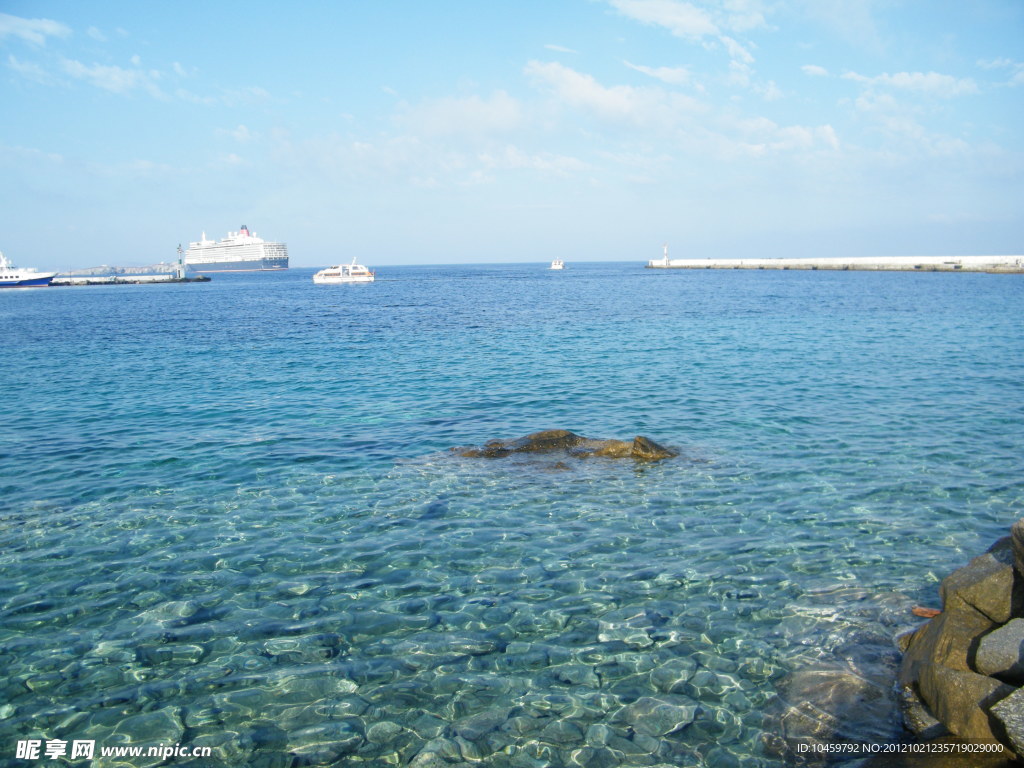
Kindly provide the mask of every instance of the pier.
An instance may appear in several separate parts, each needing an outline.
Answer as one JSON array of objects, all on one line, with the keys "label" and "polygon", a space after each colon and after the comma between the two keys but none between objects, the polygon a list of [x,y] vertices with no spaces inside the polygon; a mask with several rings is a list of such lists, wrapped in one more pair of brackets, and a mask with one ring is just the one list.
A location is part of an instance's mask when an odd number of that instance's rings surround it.
[{"label": "pier", "polygon": [[1024,255],[974,256],[911,256],[832,258],[670,259],[666,257],[648,262],[646,266],[652,269],[735,269],[790,270],[888,271],[955,272],[1024,273]]}]

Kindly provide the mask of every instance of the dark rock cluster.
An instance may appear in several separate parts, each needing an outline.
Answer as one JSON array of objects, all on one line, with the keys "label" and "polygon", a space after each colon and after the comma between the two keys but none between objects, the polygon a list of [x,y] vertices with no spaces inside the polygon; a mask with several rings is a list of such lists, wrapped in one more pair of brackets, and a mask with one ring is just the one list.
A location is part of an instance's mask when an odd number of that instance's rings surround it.
[{"label": "dark rock cluster", "polygon": [[898,677],[906,725],[922,739],[934,739],[950,734],[966,741],[1001,744],[1019,757],[1024,756],[1024,518],[1013,525],[1011,535],[998,541],[985,553],[948,576],[941,585],[942,612],[915,631],[899,639],[904,653]]},{"label": "dark rock cluster", "polygon": [[561,454],[573,457],[631,458],[644,461],[654,461],[677,456],[678,453],[642,436],[635,437],[632,442],[612,439],[596,439],[584,437],[567,430],[546,430],[511,440],[491,440],[481,447],[453,449],[461,456],[472,458],[498,458],[519,454]]}]

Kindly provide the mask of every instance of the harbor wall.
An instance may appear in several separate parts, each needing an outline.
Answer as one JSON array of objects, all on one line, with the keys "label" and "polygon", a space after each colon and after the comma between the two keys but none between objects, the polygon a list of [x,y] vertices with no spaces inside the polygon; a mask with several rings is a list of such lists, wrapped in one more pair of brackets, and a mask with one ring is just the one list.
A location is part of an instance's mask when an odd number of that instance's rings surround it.
[{"label": "harbor wall", "polygon": [[906,271],[949,271],[1010,273],[1024,273],[1024,255],[1002,255],[998,256],[949,256],[927,257],[899,256],[885,257],[827,258],[770,258],[748,259],[664,259],[652,260],[647,263],[647,268],[658,269],[752,269],[819,270]]}]

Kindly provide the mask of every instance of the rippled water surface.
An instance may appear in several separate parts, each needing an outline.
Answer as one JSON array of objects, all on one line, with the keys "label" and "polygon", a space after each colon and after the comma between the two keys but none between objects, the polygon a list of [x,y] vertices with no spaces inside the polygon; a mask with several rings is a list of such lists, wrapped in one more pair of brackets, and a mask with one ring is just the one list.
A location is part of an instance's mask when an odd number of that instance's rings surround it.
[{"label": "rippled water surface", "polygon": [[[937,580],[998,538],[1024,510],[1024,285],[1019,276],[895,273],[651,271],[632,264],[572,264],[561,274],[536,265],[380,268],[373,286],[313,286],[310,271],[216,276],[210,284],[39,289],[0,293],[5,342],[0,412],[0,765],[16,765],[15,741],[92,739],[99,746],[175,744],[212,747],[212,758],[170,760],[178,766],[608,766],[774,766],[787,764],[786,740],[801,737],[889,742],[904,738],[890,698],[894,634],[913,625],[912,604],[935,605]],[[462,458],[447,449],[561,427],[594,437],[648,436],[682,450],[681,458],[654,464],[598,459],[485,460]],[[157,765],[157,759],[97,758],[92,765]]]}]

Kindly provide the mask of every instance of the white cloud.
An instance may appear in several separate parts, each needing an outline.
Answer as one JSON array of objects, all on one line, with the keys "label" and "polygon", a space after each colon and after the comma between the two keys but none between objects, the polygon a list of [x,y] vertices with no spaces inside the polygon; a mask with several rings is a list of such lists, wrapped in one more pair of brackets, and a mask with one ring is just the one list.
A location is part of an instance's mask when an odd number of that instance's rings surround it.
[{"label": "white cloud", "polygon": [[625,16],[644,23],[663,27],[671,31],[673,35],[683,38],[698,38],[719,33],[719,29],[709,14],[689,3],[672,0],[609,0],[610,4]]},{"label": "white cloud", "polygon": [[996,69],[1020,66],[1018,63],[1010,59],[1004,57],[1002,58],[987,60],[978,60],[976,65],[984,69]]},{"label": "white cloud", "polygon": [[28,42],[38,45],[45,45],[47,37],[66,37],[71,35],[71,29],[65,25],[49,19],[27,19],[3,13],[0,13],[0,39],[10,36],[18,37]]},{"label": "white cloud", "polygon": [[578,51],[565,47],[559,45],[551,44],[546,44],[544,47],[549,50],[565,53],[574,54],[578,54]]},{"label": "white cloud", "polygon": [[884,46],[873,15],[876,7],[883,4],[886,0],[790,0],[791,9],[801,16],[826,26],[830,31],[857,48],[880,52]]},{"label": "white cloud", "polygon": [[399,117],[400,122],[411,127],[418,133],[435,136],[471,136],[482,137],[509,132],[520,127],[524,120],[523,111],[519,102],[504,91],[496,91],[487,99],[474,96],[463,98],[445,98],[429,101],[413,106],[405,105]]},{"label": "white cloud", "polygon": [[223,89],[221,99],[224,104],[230,107],[234,107],[242,105],[262,104],[270,100],[270,93],[261,87],[255,86],[250,86],[238,89]]},{"label": "white cloud", "polygon": [[891,75],[887,73],[873,77],[866,76],[851,72],[847,72],[841,77],[865,84],[920,92],[939,97],[946,98],[977,93],[978,89],[976,83],[970,78],[959,78],[933,72],[926,73],[916,72],[900,72]]},{"label": "white cloud", "polygon": [[823,67],[816,65],[803,65],[801,68],[804,73],[810,76],[819,77],[824,77],[828,76],[828,70]]},{"label": "white cloud", "polygon": [[201,97],[185,89],[177,88],[173,94],[179,99],[191,103],[205,105],[212,105],[218,102],[212,97]]},{"label": "white cloud", "polygon": [[719,38],[725,46],[731,58],[735,61],[744,64],[753,64],[754,58],[743,46],[733,39],[727,36],[722,36]]},{"label": "white cloud", "polygon": [[245,143],[255,139],[257,135],[248,129],[247,126],[239,124],[235,129],[218,129],[215,131],[216,135],[231,138],[240,143]]},{"label": "white cloud", "polygon": [[61,59],[63,71],[72,77],[86,81],[97,87],[116,93],[127,93],[136,89],[144,90],[158,98],[164,98],[164,95],[154,81],[160,74],[154,71],[147,72],[137,69],[125,69],[120,67],[95,64],[89,66],[75,60]]},{"label": "white cloud", "polygon": [[814,126],[810,127],[801,125],[781,126],[766,118],[761,117],[738,121],[736,125],[738,146],[748,154],[757,157],[772,153],[793,152],[806,152],[819,149],[840,150],[839,139],[831,125]]},{"label": "white cloud", "polygon": [[611,6],[627,17],[643,23],[662,27],[669,30],[675,36],[687,39],[699,39],[709,36],[721,36],[723,29],[738,33],[742,33],[767,26],[762,0],[719,0],[707,9],[683,0],[607,0]]},{"label": "white cloud", "polygon": [[658,67],[654,68],[646,66],[633,64],[628,61],[622,61],[626,66],[637,71],[654,78],[670,84],[677,85],[685,84],[689,82],[691,77],[687,69],[679,67],[675,68],[665,67]]},{"label": "white cloud", "polygon": [[1012,87],[1020,85],[1024,85],[1024,63],[1019,62],[1006,58],[1001,58],[992,60],[978,60],[977,65],[982,68],[989,70],[1002,69],[1006,69],[1010,70],[1010,78],[1006,84]]},{"label": "white cloud", "polygon": [[732,86],[753,89],[767,98],[776,98],[782,94],[772,83],[762,86],[754,85],[753,55],[749,49],[752,44],[748,42],[744,44],[722,30],[741,32],[765,26],[760,0],[721,0],[711,12],[680,0],[606,0],[621,13],[634,20],[668,29],[674,36],[701,43],[706,49],[715,49],[720,45],[728,54],[730,61],[725,82]]},{"label": "white cloud", "polygon": [[229,153],[221,156],[215,161],[214,165],[218,165],[230,167],[239,167],[249,165],[249,163],[237,154]]},{"label": "white cloud", "polygon": [[742,32],[767,26],[761,0],[723,0],[723,8],[725,12],[725,26],[736,32]]},{"label": "white cloud", "polygon": [[485,169],[506,170],[528,169],[559,175],[567,175],[574,172],[587,171],[591,167],[586,163],[573,157],[549,153],[530,154],[512,145],[508,145],[499,151],[479,154],[478,158]]},{"label": "white cloud", "polygon": [[775,101],[781,99],[784,94],[774,81],[769,81],[764,84],[755,84],[753,87],[756,93],[760,95],[767,101]]},{"label": "white cloud", "polygon": [[27,161],[31,166],[36,167],[41,163],[53,165],[62,165],[65,161],[64,156],[56,153],[48,153],[37,149],[18,146],[7,146],[0,143],[0,163],[11,164]]},{"label": "white cloud", "polygon": [[641,125],[658,125],[670,128],[684,114],[702,111],[704,107],[695,99],[676,93],[667,93],[658,87],[605,86],[596,81],[592,76],[579,72],[555,62],[547,63],[531,61],[525,69],[526,74],[552,92],[558,100],[572,107],[590,111],[604,119]]},{"label": "white cloud", "polygon": [[87,35],[93,39],[102,42],[107,42],[107,38],[98,28],[94,26],[90,26],[87,30]]},{"label": "white cloud", "polygon": [[8,58],[8,67],[13,70],[25,78],[47,86],[53,84],[54,79],[50,74],[34,63],[21,61],[11,54]]}]

